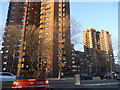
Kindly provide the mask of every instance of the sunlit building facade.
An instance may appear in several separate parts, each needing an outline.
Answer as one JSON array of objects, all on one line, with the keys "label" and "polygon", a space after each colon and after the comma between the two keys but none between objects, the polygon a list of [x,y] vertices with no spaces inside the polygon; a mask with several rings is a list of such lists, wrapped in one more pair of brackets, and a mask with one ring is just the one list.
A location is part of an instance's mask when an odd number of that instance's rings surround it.
[{"label": "sunlit building facade", "polygon": [[106,72],[113,72],[111,71],[115,70],[114,58],[112,44],[111,36],[108,31],[102,30],[101,29],[100,36],[100,48],[102,57],[104,57],[105,63],[106,68],[105,66],[106,69]]},{"label": "sunlit building facade", "polygon": [[[26,52],[25,53],[26,48],[27,47],[25,47],[27,43],[25,40],[25,36],[28,31],[28,29],[27,31],[29,25],[34,25],[37,27],[39,27],[39,38],[42,39],[42,42],[40,42],[41,46],[41,52],[39,58],[35,58],[38,59],[40,59],[41,62],[45,64],[45,68],[50,71],[50,76],[56,76],[58,73],[59,68],[62,67],[62,72],[65,73],[67,69],[67,65],[68,67],[71,63],[71,52],[70,47],[71,49],[70,38],[70,28],[67,28],[62,27],[66,16],[68,17],[68,21],[66,22],[70,23],[69,21],[70,11],[70,7],[69,2],[65,2],[61,0],[58,1],[60,2],[54,2],[54,0],[52,0],[48,2],[10,2],[7,21],[6,24],[6,26],[11,26],[16,25],[22,27],[21,32],[21,40],[17,40],[19,41],[19,43],[15,49],[14,52],[10,53],[10,49],[9,45],[11,41],[7,38],[10,37],[10,38],[13,36],[8,35],[6,30],[4,34],[4,39],[2,51],[3,51],[2,58],[3,65],[2,70],[16,73],[21,73],[19,72],[24,71],[24,67],[28,67],[30,66],[26,66],[24,62],[26,61]],[[69,25],[68,27],[71,25],[69,23]],[[60,62],[61,64],[58,63]]]},{"label": "sunlit building facade", "polygon": [[88,69],[89,73],[95,75],[93,74],[97,74],[101,72],[101,73],[110,72],[112,71],[114,62],[113,55],[112,45],[111,36],[108,31],[101,30],[100,32],[95,30],[94,28],[90,28],[92,29],[88,29],[84,31],[83,32],[83,37],[84,45],[84,49],[86,57],[86,58],[88,65]]}]

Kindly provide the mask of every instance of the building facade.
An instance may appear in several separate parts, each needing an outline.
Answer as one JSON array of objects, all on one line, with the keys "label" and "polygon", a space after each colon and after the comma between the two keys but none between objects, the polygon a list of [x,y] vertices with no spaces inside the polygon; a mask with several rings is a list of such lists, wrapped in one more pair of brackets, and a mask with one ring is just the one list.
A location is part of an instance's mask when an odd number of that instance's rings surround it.
[{"label": "building facade", "polygon": [[[89,68],[88,66],[89,73],[95,75],[93,74],[97,74],[101,72],[101,73],[110,72],[112,71],[112,67],[114,63],[113,52],[112,47],[111,34],[110,36],[109,32],[102,30],[100,31],[102,32],[97,31],[93,28],[89,29],[88,29],[84,31],[83,32],[83,37],[84,45],[84,49],[87,61]],[[109,65],[108,63],[109,61]]]},{"label": "building facade", "polygon": [[85,56],[85,53],[80,51],[76,51],[74,48],[74,45],[72,45],[72,63],[71,68],[72,66],[71,75],[75,76],[73,75],[83,73],[88,73],[87,64]]},{"label": "building facade", "polygon": [[[48,2],[23,2],[10,2],[9,8],[7,21],[6,26],[10,26],[9,27],[16,25],[17,28],[21,27],[20,28],[20,35],[21,37],[18,44],[14,43],[14,46],[17,46],[12,48],[13,50],[10,49],[10,41],[11,43],[12,39],[7,39],[13,36],[9,35],[8,30],[5,30],[3,46],[2,50],[3,50],[2,58],[3,66],[2,70],[5,71],[13,72],[18,74],[23,71],[24,71],[26,67],[28,68],[31,66],[27,63],[26,65],[26,61],[29,62],[29,55],[27,52],[27,47],[28,41],[27,43],[26,36],[28,32],[29,34],[29,28],[30,24],[32,27],[33,25],[37,28],[39,28],[39,36],[40,42],[39,40],[40,46],[35,46],[37,47],[41,47],[40,52],[38,52],[38,56],[34,59],[38,60],[36,61],[41,63],[39,64],[41,65],[35,64],[39,66],[35,68],[39,68],[43,67],[47,69],[51,73],[48,75],[52,76],[56,76],[58,73],[59,68],[63,67],[62,68],[62,72],[66,72],[67,66],[71,64],[71,54],[70,47],[71,49],[70,42],[70,24],[69,20],[70,16],[70,7],[69,2],[63,2],[63,0],[59,0],[59,2],[54,2],[56,1],[52,0]],[[63,27],[65,23],[63,23],[66,19],[67,16],[67,20],[66,22],[69,23],[67,27]],[[34,50],[36,49],[34,48],[33,48]]]},{"label": "building facade", "polygon": [[100,36],[100,48],[102,57],[105,57],[103,58],[104,60],[106,68],[105,66],[106,69],[106,72],[113,72],[111,71],[115,70],[114,58],[112,44],[111,36],[108,31],[102,30],[101,29]]},{"label": "building facade", "polygon": [[95,29],[93,28],[89,29],[85,30],[87,31],[83,31],[83,37],[84,45],[84,49],[85,53],[88,66],[88,70],[90,74],[97,73],[98,71],[98,66],[97,51],[97,46],[98,48],[97,39],[97,34]]}]

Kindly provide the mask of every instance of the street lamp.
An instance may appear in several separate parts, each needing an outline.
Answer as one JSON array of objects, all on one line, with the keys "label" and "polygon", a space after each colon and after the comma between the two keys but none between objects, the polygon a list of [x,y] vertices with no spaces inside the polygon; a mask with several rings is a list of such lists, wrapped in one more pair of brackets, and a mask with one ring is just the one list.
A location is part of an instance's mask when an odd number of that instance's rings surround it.
[{"label": "street lamp", "polygon": [[61,77],[62,66],[62,62],[63,61],[59,60],[58,63],[59,68],[58,79],[62,78]]}]

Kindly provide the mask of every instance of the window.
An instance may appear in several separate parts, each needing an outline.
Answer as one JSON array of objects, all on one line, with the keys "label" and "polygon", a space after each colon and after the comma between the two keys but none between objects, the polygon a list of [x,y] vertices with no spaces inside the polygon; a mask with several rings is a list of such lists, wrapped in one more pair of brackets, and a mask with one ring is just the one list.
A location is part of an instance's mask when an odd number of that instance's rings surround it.
[{"label": "window", "polygon": [[3,68],[4,72],[6,69],[7,68]]},{"label": "window", "polygon": [[62,45],[62,42],[59,42],[56,44],[61,45]]},{"label": "window", "polygon": [[57,7],[60,9],[62,7]]},{"label": "window", "polygon": [[58,29],[62,29],[62,25],[61,27],[59,26],[58,26]]},{"label": "window", "polygon": [[62,2],[58,2],[58,4],[62,4]]},{"label": "window", "polygon": [[18,50],[18,52],[22,52],[24,50]]},{"label": "window", "polygon": [[10,42],[10,40],[6,40],[6,42]]},{"label": "window", "polygon": [[25,10],[21,10],[18,12],[22,13],[26,11]]},{"label": "window", "polygon": [[50,28],[48,27],[43,28],[46,30],[47,30]]},{"label": "window", "polygon": [[26,4],[26,2],[19,2],[22,4]]},{"label": "window", "polygon": [[52,8],[50,7],[51,8],[47,8],[44,10],[48,10]]},{"label": "window", "polygon": [[10,51],[6,50],[5,53],[8,53]]},{"label": "window", "polygon": [[10,18],[13,18],[13,15],[9,15]]},{"label": "window", "polygon": [[42,13],[41,15],[50,15],[50,12],[46,13]]},{"label": "window", "polygon": [[41,20],[47,20],[51,18],[49,17],[44,17],[46,18],[41,18]]},{"label": "window", "polygon": [[45,20],[51,19],[50,18],[50,17],[46,17]]},{"label": "window", "polygon": [[72,64],[75,64],[75,61],[72,61]]},{"label": "window", "polygon": [[45,25],[48,25],[49,23],[50,22],[46,22]]},{"label": "window", "polygon": [[49,40],[49,38],[43,38],[43,40]]},{"label": "window", "polygon": [[45,49],[41,51],[46,52],[49,51],[47,50],[49,49]]},{"label": "window", "polygon": [[65,2],[65,0],[62,1]]},{"label": "window", "polygon": [[16,5],[15,1],[14,3],[11,3],[11,5]]},{"label": "window", "polygon": [[45,9],[40,10],[43,11],[45,11]]},{"label": "window", "polygon": [[74,59],[76,58],[72,57],[73,60],[76,60]]},{"label": "window", "polygon": [[77,66],[76,65],[72,65],[72,67],[76,68]]},{"label": "window", "polygon": [[[18,24],[18,26],[24,26],[24,24]],[[25,31],[23,29],[19,31]]]},{"label": "window", "polygon": [[58,11],[58,13],[62,13],[62,11]]},{"label": "window", "polygon": [[15,9],[15,7],[12,7],[12,9]]},{"label": "window", "polygon": [[3,64],[7,64],[7,62],[3,62]]},{"label": "window", "polygon": [[45,45],[46,46],[50,44],[48,43],[44,43],[41,45]]},{"label": "window", "polygon": [[50,34],[48,33],[50,32],[47,32],[43,34],[47,35]]},{"label": "window", "polygon": [[11,13],[14,13],[14,11],[11,11]]},{"label": "window", "polygon": [[25,17],[25,15],[19,15],[19,17]]},{"label": "window", "polygon": [[10,47],[8,44],[6,47]]},{"label": "window", "polygon": [[57,39],[62,39],[62,37],[57,37]]},{"label": "window", "polygon": [[59,18],[61,18],[61,16],[56,17]]},{"label": "window", "polygon": [[65,4],[63,4],[63,7],[65,7]]},{"label": "window", "polygon": [[63,11],[65,11],[65,8],[63,8]]},{"label": "window", "polygon": [[49,55],[42,55],[42,58],[46,58],[47,60],[48,56]]},{"label": "window", "polygon": [[66,64],[68,62],[64,60],[61,62]]},{"label": "window", "polygon": [[40,24],[47,25],[49,24],[49,22],[44,22],[46,23],[42,23]]},{"label": "window", "polygon": [[46,6],[50,6],[50,2],[49,4],[45,4],[41,5],[41,7]]},{"label": "window", "polygon": [[61,48],[57,48],[58,52],[59,51],[63,50]]},{"label": "window", "polygon": [[46,33],[41,33],[41,35],[48,35],[50,33],[48,32],[44,32]]},{"label": "window", "polygon": [[45,4],[45,6],[50,6],[50,4]]},{"label": "window", "polygon": [[24,31],[24,29],[20,29],[20,31]]},{"label": "window", "polygon": [[58,54],[57,57],[61,56],[63,55]]},{"label": "window", "polygon": [[76,53],[72,53],[73,57],[75,54]]},{"label": "window", "polygon": [[47,9],[43,9],[40,11],[50,10],[52,8],[45,8]]},{"label": "window", "polygon": [[26,20],[20,19],[19,20],[20,22],[24,22]]},{"label": "window", "polygon": [[26,8],[26,6],[20,6],[20,8]]},{"label": "window", "polygon": [[[19,47],[23,46],[21,45],[15,45],[13,46]],[[16,41],[17,41],[17,40],[16,39]]]},{"label": "window", "polygon": [[7,59],[8,57],[9,56],[4,56],[4,59]]},{"label": "window", "polygon": [[49,15],[51,13],[49,12],[50,13],[45,13],[45,15]]},{"label": "window", "polygon": [[13,22],[13,20],[8,21],[11,22]]}]

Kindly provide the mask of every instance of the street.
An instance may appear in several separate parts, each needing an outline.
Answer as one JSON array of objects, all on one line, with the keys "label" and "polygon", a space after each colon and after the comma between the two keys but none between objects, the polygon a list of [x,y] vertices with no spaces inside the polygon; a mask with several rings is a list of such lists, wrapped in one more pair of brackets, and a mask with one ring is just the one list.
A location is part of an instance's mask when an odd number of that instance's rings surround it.
[{"label": "street", "polygon": [[[109,88],[109,90],[111,89],[111,90],[115,89],[113,90],[120,90],[120,80],[114,80],[112,79],[108,80],[106,79],[102,80],[101,81],[99,77],[94,77],[93,80],[82,80],[80,81],[80,85],[75,85],[75,81],[74,78],[62,78],[59,80],[56,78],[48,78],[50,85],[50,90],[62,90],[60,89],[64,90],[62,89],[68,90],[72,90],[73,88],[76,89],[80,89],[80,88],[84,89],[88,88],[86,89],[94,90],[91,88],[95,88],[93,89],[97,88],[97,89],[98,90],[98,88],[103,88],[102,89],[102,90],[106,88],[106,89]],[[6,84],[4,88],[7,88],[2,90],[10,90],[11,87],[9,87],[10,85],[8,87]]]},{"label": "street", "polygon": [[75,82],[73,78],[62,78],[61,80],[53,79],[55,80],[50,80],[50,88],[120,88],[120,81],[116,80],[109,80],[103,79],[105,80],[100,80],[99,77],[96,77],[92,80],[82,80],[80,81],[80,85],[75,85]]}]

